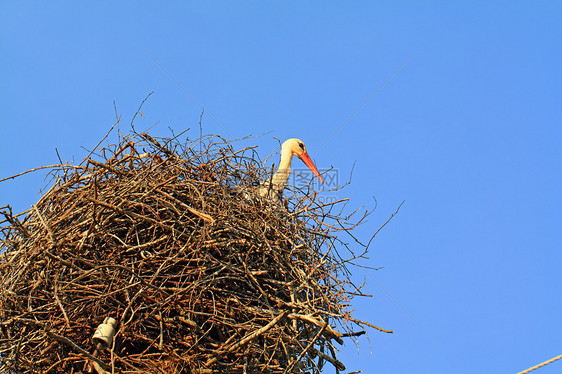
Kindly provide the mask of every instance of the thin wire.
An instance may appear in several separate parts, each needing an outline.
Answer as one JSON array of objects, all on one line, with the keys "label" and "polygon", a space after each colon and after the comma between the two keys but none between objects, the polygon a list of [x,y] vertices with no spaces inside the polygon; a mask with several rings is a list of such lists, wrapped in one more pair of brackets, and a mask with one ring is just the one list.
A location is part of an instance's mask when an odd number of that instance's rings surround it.
[{"label": "thin wire", "polygon": [[394,303],[398,306],[415,322],[417,322],[414,316],[408,312],[406,308],[400,304],[400,303],[397,299],[393,297],[391,293],[385,289],[381,283],[368,272],[365,269],[365,272],[370,278],[374,280],[377,284],[387,295]]},{"label": "thin wire", "polygon": [[528,373],[534,370],[551,363],[557,360],[562,359],[562,355],[560,355],[539,364],[518,373],[519,374],[523,374]]},{"label": "thin wire", "polygon": [[394,70],[392,74],[390,74],[364,102],[360,105],[357,108],[329,137],[319,146],[315,149],[314,153],[316,153],[337,133],[366,105],[389,81],[393,79],[396,74],[402,70],[406,64],[410,61],[414,54],[412,54],[400,65]]}]

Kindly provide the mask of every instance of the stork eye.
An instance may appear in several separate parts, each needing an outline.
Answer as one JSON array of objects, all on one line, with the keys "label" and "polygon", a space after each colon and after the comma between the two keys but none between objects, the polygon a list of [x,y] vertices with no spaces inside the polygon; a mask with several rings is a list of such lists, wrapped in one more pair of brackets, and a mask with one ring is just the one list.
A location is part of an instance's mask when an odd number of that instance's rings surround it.
[{"label": "stork eye", "polygon": [[304,150],[304,144],[299,142],[298,144],[300,148]]}]

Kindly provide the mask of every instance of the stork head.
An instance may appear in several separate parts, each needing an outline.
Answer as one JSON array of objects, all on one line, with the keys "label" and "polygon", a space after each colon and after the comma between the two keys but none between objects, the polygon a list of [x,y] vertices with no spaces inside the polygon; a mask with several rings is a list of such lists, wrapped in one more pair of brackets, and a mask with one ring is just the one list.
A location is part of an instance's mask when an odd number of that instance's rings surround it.
[{"label": "stork head", "polygon": [[300,139],[293,138],[286,140],[283,144],[281,150],[282,158],[284,153],[289,153],[300,158],[315,175],[315,176],[319,178],[322,183],[324,183],[323,179],[307,152],[304,143]]}]

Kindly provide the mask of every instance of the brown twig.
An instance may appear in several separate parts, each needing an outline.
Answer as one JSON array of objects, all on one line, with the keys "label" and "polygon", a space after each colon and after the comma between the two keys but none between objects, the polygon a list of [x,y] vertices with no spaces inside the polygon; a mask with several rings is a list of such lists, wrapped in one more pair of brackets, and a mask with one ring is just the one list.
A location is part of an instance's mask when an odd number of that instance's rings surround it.
[{"label": "brown twig", "polygon": [[[298,193],[288,199],[288,206],[255,196],[253,188],[272,175],[261,164],[252,146],[237,151],[231,142],[208,136],[190,143],[133,133],[120,137],[117,142],[103,147],[98,144],[82,165],[49,165],[54,183],[26,214],[14,215],[8,205],[0,210],[5,219],[0,224],[0,244],[4,251],[0,257],[0,353],[0,372],[51,373],[79,372],[89,367],[100,373],[250,373],[257,372],[318,374],[326,360],[340,370],[345,365],[337,360],[332,343],[363,334],[366,325],[385,332],[392,332],[351,316],[351,298],[363,293],[352,283],[348,265],[364,255],[337,238],[339,233],[352,231],[366,216],[355,219],[342,214],[347,198],[324,204],[315,194]],[[95,330],[108,316],[120,321],[116,336],[106,350],[91,340]]]}]

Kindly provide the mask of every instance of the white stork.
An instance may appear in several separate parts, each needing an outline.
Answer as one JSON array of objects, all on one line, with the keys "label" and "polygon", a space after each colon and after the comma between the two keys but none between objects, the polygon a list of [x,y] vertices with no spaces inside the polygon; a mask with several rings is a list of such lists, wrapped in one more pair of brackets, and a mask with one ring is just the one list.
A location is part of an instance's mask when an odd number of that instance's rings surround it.
[{"label": "white stork", "polygon": [[305,145],[300,139],[292,138],[287,140],[282,144],[280,156],[280,163],[276,173],[272,176],[271,180],[264,183],[259,189],[259,195],[263,197],[267,197],[279,199],[282,195],[288,181],[291,169],[291,165],[293,156],[299,157],[323,184],[325,182],[319,172],[313,163],[309,155],[307,154]]}]

